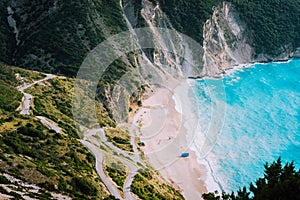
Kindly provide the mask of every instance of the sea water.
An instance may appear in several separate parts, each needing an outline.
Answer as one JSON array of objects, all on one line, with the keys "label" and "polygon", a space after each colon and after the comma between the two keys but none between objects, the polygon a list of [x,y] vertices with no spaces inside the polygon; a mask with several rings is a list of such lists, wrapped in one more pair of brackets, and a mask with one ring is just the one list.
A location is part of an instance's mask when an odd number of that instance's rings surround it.
[{"label": "sea water", "polygon": [[[235,191],[241,187],[248,186],[250,182],[255,182],[259,177],[263,177],[265,163],[274,161],[281,156],[283,164],[287,161],[294,161],[297,169],[300,167],[300,59],[293,59],[287,62],[281,63],[255,64],[248,68],[236,70],[232,74],[224,76],[222,79],[208,79],[196,80],[190,90],[190,97],[196,107],[195,112],[201,125],[198,133],[199,137],[196,137],[194,143],[200,159],[207,161],[214,180],[222,189],[228,192]],[[210,145],[210,148],[204,148],[205,145]],[[217,106],[221,102],[224,106]],[[203,142],[206,140],[210,142]]]}]

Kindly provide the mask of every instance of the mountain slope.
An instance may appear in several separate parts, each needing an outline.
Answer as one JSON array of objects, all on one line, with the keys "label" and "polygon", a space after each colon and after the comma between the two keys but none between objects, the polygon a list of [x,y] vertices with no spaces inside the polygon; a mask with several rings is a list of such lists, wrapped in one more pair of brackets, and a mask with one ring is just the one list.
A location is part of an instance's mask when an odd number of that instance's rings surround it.
[{"label": "mountain slope", "polygon": [[[107,1],[103,0],[69,1],[30,1],[26,0],[22,1],[3,0],[0,4],[1,13],[0,18],[0,45],[1,49],[0,60],[16,65],[28,68],[74,76],[87,53],[102,41],[110,36],[130,28],[123,17],[123,11],[118,0]],[[247,41],[254,49],[253,60],[273,60],[283,53],[290,55],[299,46],[300,36],[299,32],[300,26],[300,1],[267,0],[261,1],[241,1],[229,0],[242,21],[246,23]],[[190,36],[202,45],[204,40],[203,35],[204,25],[211,17],[215,8],[222,4],[221,0],[198,1],[194,0],[187,1],[151,0],[153,5],[159,4],[159,9],[164,12],[175,29]],[[124,11],[133,27],[140,27],[149,26],[143,16],[142,11],[148,1],[144,0],[137,1],[129,0],[123,0]],[[144,51],[150,60],[153,56],[153,51]]]},{"label": "mountain slope", "polygon": [[[4,61],[31,69],[74,75],[86,54],[107,37],[126,29],[119,5],[119,1],[115,0],[111,1],[99,0],[79,1],[81,0],[69,1],[39,1],[35,0],[31,1],[27,0],[23,1],[10,1],[6,0],[1,3],[2,17],[1,23],[5,24],[4,29],[1,33],[2,43],[7,53],[0,57]],[[7,24],[8,18],[16,23]],[[9,41],[12,45],[8,43],[8,39],[15,38]]]},{"label": "mountain slope", "polygon": [[[71,198],[100,199],[109,197],[109,195],[94,169],[94,158],[91,153],[87,151],[77,139],[77,135],[70,126],[66,126],[66,123],[72,124],[64,113],[60,113],[58,124],[62,126],[62,132],[58,133],[50,129],[33,116],[20,115],[19,110],[16,110],[21,104],[22,95],[14,86],[18,85],[25,80],[29,82],[40,79],[43,76],[39,73],[8,66],[1,64],[0,99],[0,156],[1,162],[0,166],[1,176],[12,177],[10,181],[5,181],[1,178],[1,193],[10,195],[20,199],[25,196],[50,198],[52,194],[63,194]],[[55,85],[50,82],[41,83],[38,87],[42,87],[47,94],[47,90],[57,93],[73,84],[71,79],[54,79]],[[56,96],[43,95],[47,102],[62,100],[71,101],[67,92]],[[53,113],[58,113],[61,108],[67,105],[61,103],[59,106],[55,105],[51,108]],[[31,184],[40,188],[37,192],[29,190]],[[11,192],[6,188],[11,186],[9,185],[20,186]],[[19,179],[18,183],[12,182],[13,178]]]},{"label": "mountain slope", "polygon": [[[300,45],[300,0],[268,0],[258,1],[254,0],[244,1],[231,0],[225,3],[220,0],[179,0],[175,1],[167,0],[93,0],[56,0],[52,1],[40,0],[25,1],[3,0],[0,3],[0,61],[40,71],[75,76],[86,55],[100,43],[112,35],[128,30],[134,33],[133,28],[149,26],[151,43],[160,50],[144,49],[121,56],[110,65],[99,82],[97,93],[97,104],[100,108],[99,117],[101,126],[115,127],[116,123],[112,118],[112,113],[116,113],[128,120],[130,105],[142,105],[141,96],[149,85],[150,75],[146,79],[142,76],[149,72],[164,80],[166,72],[171,72],[174,77],[179,78],[206,76],[217,76],[233,65],[256,61],[267,61],[275,59],[287,59]],[[49,80],[42,84],[36,85],[26,91],[32,94],[35,98],[32,105],[33,114],[46,117],[63,129],[63,134],[57,134],[47,128],[32,116],[22,116],[15,110],[20,102],[22,95],[14,88],[23,82],[15,77],[17,73],[27,77],[28,82],[44,77],[40,74],[0,64],[0,85],[1,89],[0,114],[1,133],[0,143],[3,173],[15,174],[24,181],[36,184],[48,191],[52,190],[76,198],[105,198],[109,195],[94,170],[94,158],[77,140],[81,135],[77,131],[72,118],[72,88],[75,80],[70,78]],[[142,198],[154,191],[157,197],[166,191],[172,191],[176,197],[181,198],[180,194],[162,183],[163,189],[148,187],[147,191],[138,186],[142,184],[148,186],[151,182],[137,175],[134,180],[133,191]],[[202,45],[195,51],[181,35],[175,34],[176,42],[170,35],[156,31],[155,27],[175,29],[186,34]],[[137,90],[125,97],[120,95],[122,87],[118,84],[119,78],[132,69],[136,69],[137,73],[132,75],[127,83]],[[31,170],[40,180],[33,179],[26,173]],[[91,187],[87,189],[92,194],[87,194],[78,185]],[[125,102],[125,106],[117,110],[115,106]],[[113,173],[116,183],[121,184]],[[157,183],[155,175],[151,181]],[[115,88],[119,93],[112,95]],[[14,163],[20,162],[20,166]]]},{"label": "mountain slope", "polygon": [[232,4],[240,18],[247,24],[248,42],[255,48],[255,58],[260,54],[264,54],[268,56],[270,60],[283,53],[288,52],[293,52],[296,48],[300,46],[300,34],[299,36],[300,24],[299,20],[300,18],[300,0],[291,0],[287,1],[281,0],[265,0],[261,1],[251,0],[247,1],[231,0],[226,1],[214,0],[207,1],[201,0],[181,1],[159,0],[162,9],[169,17],[176,29],[190,36],[201,44],[203,40],[202,36],[203,26],[206,20],[210,19],[213,12],[214,7],[219,6],[224,2],[228,2]]}]

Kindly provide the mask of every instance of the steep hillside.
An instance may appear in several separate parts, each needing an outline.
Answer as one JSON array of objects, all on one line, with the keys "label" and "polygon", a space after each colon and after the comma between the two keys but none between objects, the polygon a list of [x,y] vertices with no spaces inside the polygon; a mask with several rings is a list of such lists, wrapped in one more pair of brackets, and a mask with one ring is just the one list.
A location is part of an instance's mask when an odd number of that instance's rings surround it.
[{"label": "steep hillside", "polygon": [[232,1],[234,6],[236,10],[240,15],[241,19],[247,24],[247,32],[252,36],[251,41],[255,49],[256,55],[263,54],[268,55],[271,57],[278,56],[281,54],[287,55],[295,50],[295,48],[300,46],[300,32],[299,34],[300,26],[300,0],[263,0],[259,1],[251,0],[249,1]]},{"label": "steep hillside", "polygon": [[43,71],[61,73],[69,75],[74,75],[88,51],[89,51],[106,38],[121,31],[126,30],[126,26],[122,17],[118,0],[109,1],[101,0],[79,1],[81,0],[69,1],[62,1],[58,0],[54,1],[26,1],[15,1],[5,0],[0,4],[1,8],[1,22],[5,26],[1,26],[0,35],[0,42],[1,48],[5,50],[0,57],[4,61],[28,68]]},{"label": "steep hillside", "polygon": [[152,0],[152,2],[159,2],[161,8],[167,15],[175,28],[179,31],[191,37],[201,44],[202,44],[203,39],[202,35],[203,31],[203,26],[206,20],[210,18],[213,12],[213,7],[218,5],[223,1],[219,0],[188,0],[190,1],[180,0],[175,1],[171,0]]},{"label": "steep hillside", "polygon": [[202,34],[204,30],[203,27],[206,21],[210,19],[213,13],[214,7],[220,6],[224,2],[232,3],[236,13],[239,15],[241,20],[244,21],[247,26],[246,31],[248,35],[247,42],[254,47],[254,58],[266,61],[274,59],[282,59],[287,56],[289,56],[299,47],[300,35],[299,37],[300,24],[299,20],[300,2],[299,0],[291,0],[287,1],[279,0],[265,0],[261,1],[251,0],[247,1],[231,0],[226,1],[214,0],[207,1],[201,0],[183,1],[159,0],[151,2],[159,2],[162,9],[168,16],[176,29],[190,36],[202,44],[203,39]]},{"label": "steep hillside", "polygon": [[[128,152],[133,152],[133,147],[131,143],[129,133],[119,128],[111,128],[117,125],[110,119],[101,102],[95,101],[98,123],[105,128],[105,139],[99,140],[99,153],[104,155],[104,164],[99,167],[104,170],[105,176],[100,178],[95,168],[96,158],[83,145],[82,140],[88,141],[95,145],[95,139],[100,137],[94,136],[78,131],[72,117],[72,103],[74,79],[70,78],[52,76],[50,80],[45,80],[45,75],[41,73],[10,66],[0,63],[0,87],[1,91],[0,98],[0,198],[8,196],[20,199],[28,197],[42,199],[59,199],[63,198],[82,199],[115,199],[114,195],[110,195],[111,191],[106,182],[116,186],[122,195],[128,188],[138,195],[147,196],[151,192],[153,196],[169,199],[173,198],[182,199],[181,194],[176,190],[165,183],[158,173],[154,172],[148,173],[147,178],[142,180],[143,188],[137,183],[126,185],[130,175],[126,166],[121,169],[114,167],[115,163],[120,163],[120,155],[124,153],[123,157],[130,159]],[[30,105],[29,115],[19,114],[24,107],[23,94],[17,90],[17,86],[35,82],[39,80],[44,80],[33,85],[24,91],[32,95]],[[88,115],[90,111],[82,109],[82,116]],[[140,161],[138,166],[145,165],[147,161]],[[54,125],[60,129],[53,129]],[[155,187],[150,186],[155,182]],[[144,191],[143,187],[149,188]],[[142,181],[138,178],[137,182]],[[133,175],[132,182],[135,176]]]},{"label": "steep hillside", "polygon": [[[55,104],[48,109],[40,107],[44,112],[49,113],[49,118],[54,119],[56,123],[63,126],[62,131],[58,133],[50,129],[33,116],[20,115],[20,111],[16,109],[21,105],[22,94],[14,87],[24,81],[32,82],[43,77],[41,74],[1,64],[0,99],[0,151],[1,193],[13,196],[18,199],[22,199],[21,197],[29,196],[41,199],[45,198],[49,199],[54,198],[56,194],[73,198],[98,199],[102,199],[109,196],[103,184],[99,179],[94,167],[95,160],[91,153],[87,151],[77,139],[77,134],[71,126],[66,126],[71,121],[61,110],[68,111],[67,104],[71,100],[68,96],[68,92],[62,93],[58,96],[44,96],[44,100],[48,102],[57,102],[63,98],[66,104]],[[50,82],[39,85],[43,89],[45,93],[58,93],[62,90],[72,85],[72,81],[68,79],[57,79],[52,83]],[[59,119],[51,118],[51,112],[60,114]],[[34,105],[35,110],[38,110],[38,106]]]},{"label": "steep hillside", "polygon": [[[120,8],[120,1],[116,0],[108,1],[102,0],[76,1],[26,1],[2,0],[0,4],[0,45],[1,49],[0,60],[27,68],[70,75],[75,75],[78,68],[89,51],[106,38],[120,32],[131,28],[124,18],[124,13],[133,28],[150,26],[142,11],[151,1],[153,8],[158,4],[162,14],[155,16],[158,23],[150,24],[162,27],[173,27],[177,30],[191,37],[201,44],[205,43],[203,36],[206,22],[211,19],[215,10],[224,2],[220,0],[199,1],[195,0],[186,1],[154,0],[149,1],[145,0],[134,1],[130,0],[123,0]],[[287,1],[279,0],[273,1],[269,0],[259,1],[252,0],[246,1],[229,0],[242,21],[246,24],[245,32],[247,33],[246,42],[253,47],[253,60],[260,60],[267,61],[273,59],[283,59],[294,54],[292,54],[300,44],[299,30],[300,26],[300,0],[291,0]],[[153,50],[144,50],[148,58],[153,61]],[[164,26],[159,20],[167,17],[169,22]]]},{"label": "steep hillside", "polygon": [[0,61],[3,61],[7,63],[11,63],[12,61],[12,57],[14,49],[16,44],[14,35],[13,31],[9,26],[7,18],[7,8],[3,5],[5,5],[5,1],[1,1],[0,4]]},{"label": "steep hillside", "polygon": [[[109,142],[100,142],[98,147],[110,149],[109,153],[134,152],[136,143],[127,130],[118,131],[117,122],[126,122],[131,111],[141,105],[143,93],[157,83],[163,85],[165,80],[180,80],[189,77],[218,76],[234,65],[257,61],[265,61],[286,59],[294,55],[300,45],[300,0],[251,0],[247,1],[233,0],[224,1],[218,0],[105,0],[56,0],[52,1],[40,0],[1,0],[0,5],[0,61],[38,71],[65,75],[69,78],[57,77],[35,85],[25,91],[33,95],[31,116],[23,116],[16,110],[20,104],[23,95],[15,88],[25,82],[31,83],[44,78],[44,74],[9,66],[0,62],[0,136],[1,173],[17,178],[25,183],[37,185],[43,192],[29,195],[39,197],[43,194],[49,195],[53,192],[76,198],[109,198],[108,192],[94,169],[95,159],[77,139],[85,136],[77,131],[72,114],[72,95],[75,79],[70,78],[75,76],[84,59],[96,46],[109,37],[126,30],[130,30],[131,38],[138,46],[146,43],[156,48],[144,48],[119,56],[101,75],[97,88],[96,103],[98,122],[101,127],[108,127],[104,135]],[[177,191],[165,184],[158,175],[137,173],[132,178],[132,191],[141,198],[151,194],[158,198],[183,198]],[[119,171],[105,166],[105,172],[122,195],[126,195],[126,190],[121,186],[128,184],[128,171]],[[32,115],[39,115],[45,117],[54,124],[63,129],[61,134],[49,129]],[[87,121],[90,110],[85,110],[82,106],[82,119]],[[0,193],[19,196],[0,187]],[[109,47],[118,47],[120,41],[111,41]],[[174,30],[184,33],[196,41],[197,45],[192,41]],[[133,28],[148,27],[146,34]],[[153,27],[167,28],[171,31],[160,30]],[[127,80],[119,82],[120,78],[125,76]],[[128,91],[124,91],[124,85],[129,86]],[[120,116],[120,121],[116,120],[115,115]],[[11,184],[2,178],[6,184]],[[136,34],[139,38],[131,37]]]}]

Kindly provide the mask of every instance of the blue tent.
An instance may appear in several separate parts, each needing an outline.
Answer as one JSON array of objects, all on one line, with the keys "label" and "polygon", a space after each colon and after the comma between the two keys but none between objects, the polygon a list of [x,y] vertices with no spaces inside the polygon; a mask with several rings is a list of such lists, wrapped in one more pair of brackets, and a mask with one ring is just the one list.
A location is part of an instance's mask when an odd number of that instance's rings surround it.
[{"label": "blue tent", "polygon": [[189,155],[189,153],[183,153],[182,152],[181,157],[188,157]]}]

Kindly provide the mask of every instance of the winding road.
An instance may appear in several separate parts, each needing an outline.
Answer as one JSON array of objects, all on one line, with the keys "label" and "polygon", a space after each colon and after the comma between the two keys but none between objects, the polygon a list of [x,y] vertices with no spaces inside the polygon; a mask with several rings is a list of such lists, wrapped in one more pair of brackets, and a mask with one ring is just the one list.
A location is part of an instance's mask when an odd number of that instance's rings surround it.
[{"label": "winding road", "polygon": [[[106,150],[109,155],[119,155],[114,157],[116,158],[128,167],[129,171],[123,186],[123,191],[126,200],[136,200],[136,199],[132,194],[130,190],[132,182],[134,177],[137,174],[138,170],[137,161],[133,158],[138,157],[118,148],[110,142],[107,139],[105,135],[103,128],[95,129],[86,131],[84,135],[84,141],[97,146],[100,146],[100,143],[105,146],[107,147]],[[96,135],[100,138],[100,142],[96,139]],[[101,165],[101,169],[97,169],[97,171],[99,171],[103,170],[102,166]],[[98,161],[104,158],[98,157]],[[96,160],[98,155],[95,152]],[[89,145],[85,147],[89,148]],[[98,167],[100,166],[99,164]]]},{"label": "winding road", "polygon": [[[120,149],[113,145],[106,137],[103,128],[98,129],[94,129],[85,131],[83,139],[79,140],[95,157],[96,161],[95,166],[97,173],[106,187],[110,194],[114,195],[117,199],[124,199],[121,195],[117,187],[112,182],[111,178],[107,177],[103,169],[103,161],[104,157],[102,151],[101,153],[100,144],[107,146],[110,155],[120,155],[116,157],[116,158],[128,167],[129,171],[123,186],[123,192],[126,200],[136,200],[130,190],[132,182],[134,177],[138,172],[138,168],[137,163],[142,163],[139,154],[137,147],[135,143],[135,137],[132,130],[130,130],[131,136],[131,141],[130,141],[133,146],[134,152],[133,154]],[[25,82],[23,85],[17,87],[18,91],[19,91],[24,95],[20,107],[20,115],[30,115],[30,105],[33,98],[31,94],[26,93],[25,90],[37,84],[47,80],[52,79],[58,76],[50,74],[44,74],[47,76],[45,78],[35,81],[30,84]],[[60,133],[62,129],[48,120],[48,119],[42,116],[34,116],[38,119],[46,126],[50,129],[54,130],[55,132]],[[100,141],[96,139],[95,135],[99,135]]]},{"label": "winding road", "polygon": [[116,197],[116,198],[123,199],[120,194],[118,190],[109,179],[108,179],[103,170],[103,156],[101,153],[100,149],[96,147],[96,146],[85,140],[80,140],[81,143],[89,149],[89,151],[91,151],[95,157],[96,161],[95,166],[96,170],[102,181],[105,185],[110,193]]},{"label": "winding road", "polygon": [[24,96],[22,102],[22,109],[20,113],[20,114],[25,115],[30,115],[30,103],[33,97],[30,94],[23,92],[27,89],[38,83],[40,83],[47,80],[52,79],[56,77],[58,77],[57,76],[50,74],[43,74],[47,76],[43,79],[42,79],[35,81],[32,83],[31,84],[25,83],[22,85],[17,87],[18,91],[20,91]]},{"label": "winding road", "polygon": [[[25,92],[25,90],[37,84],[57,77],[56,75],[48,74],[43,74],[47,76],[46,77],[42,79],[35,81],[34,82],[30,84],[25,82],[23,85],[17,87],[18,91],[19,91],[24,95],[22,99],[22,102],[20,106],[21,109],[20,114],[23,115],[30,115],[30,104],[33,98],[33,96],[32,95]],[[37,120],[38,119],[46,126],[50,129],[54,130],[56,133],[60,133],[62,129],[49,121],[48,119],[42,116],[36,116]]]},{"label": "winding road", "polygon": [[54,130],[56,133],[60,133],[62,129],[54,124],[50,122],[45,117],[41,116],[36,116],[36,118],[37,118],[45,125],[50,129]]}]

